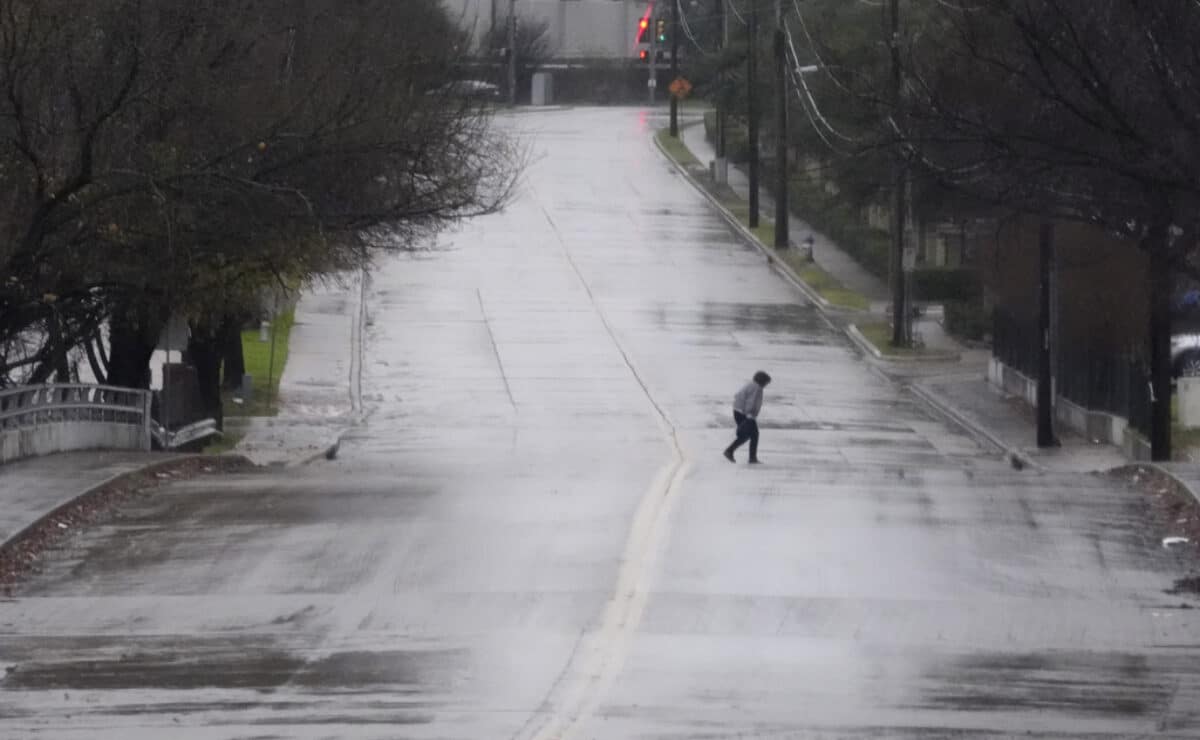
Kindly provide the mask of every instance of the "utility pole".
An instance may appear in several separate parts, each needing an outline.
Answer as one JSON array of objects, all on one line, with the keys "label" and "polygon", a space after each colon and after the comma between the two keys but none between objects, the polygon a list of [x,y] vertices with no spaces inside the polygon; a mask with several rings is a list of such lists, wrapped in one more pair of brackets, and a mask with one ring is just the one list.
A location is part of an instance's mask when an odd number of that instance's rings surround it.
[{"label": "utility pole", "polygon": [[[721,98],[725,93],[726,77],[722,58],[716,119],[717,130],[716,145],[715,182],[723,185],[727,180],[727,165],[726,138],[727,116],[725,107],[721,106]],[[717,8],[717,16],[720,20],[721,28],[721,34],[718,42],[719,56],[723,57],[724,51],[728,46],[728,36],[729,28],[726,4],[727,0],[715,0]]]},{"label": "utility pole", "polygon": [[649,71],[648,88],[649,102],[650,106],[654,106],[656,102],[657,72],[657,52],[658,48],[657,33],[657,20],[651,16],[648,29],[651,41],[649,55]]},{"label": "utility pole", "polygon": [[508,72],[509,104],[515,107],[517,94],[516,86],[517,78],[517,54],[516,49],[517,23],[515,11],[516,0],[509,0],[508,29]]},{"label": "utility pole", "polygon": [[[906,191],[907,179],[906,166],[897,130],[895,157],[891,278],[893,321],[892,346],[905,347],[910,344],[909,317],[906,307],[906,262],[904,253],[906,221]],[[899,0],[891,0],[890,11],[890,38],[892,85],[892,110],[893,122],[898,128],[902,94],[902,77],[899,41],[900,26],[899,21]]]},{"label": "utility pole", "polygon": [[776,0],[775,14],[776,18],[775,42],[776,80],[777,87],[776,154],[775,232],[774,247],[779,250],[789,247],[788,146],[788,90],[786,76],[785,18],[782,0]]},{"label": "utility pole", "polygon": [[747,98],[749,166],[749,226],[756,229],[759,225],[759,163],[758,116],[756,98],[757,66],[756,62],[758,27],[758,0],[750,0],[750,7],[747,25],[748,40],[747,59]]},{"label": "utility pole", "polygon": [[[671,72],[670,76],[672,84],[678,77],[679,24],[679,0],[671,0],[671,24],[670,37],[671,55],[670,66]],[[678,125],[678,98],[672,91],[670,95],[670,136],[677,138],[679,134]]]},{"label": "utility pole", "polygon": [[1051,326],[1052,298],[1051,282],[1053,259],[1054,224],[1048,220],[1042,222],[1039,232],[1039,334],[1038,371],[1036,391],[1037,447],[1051,447],[1059,445],[1054,433]]}]

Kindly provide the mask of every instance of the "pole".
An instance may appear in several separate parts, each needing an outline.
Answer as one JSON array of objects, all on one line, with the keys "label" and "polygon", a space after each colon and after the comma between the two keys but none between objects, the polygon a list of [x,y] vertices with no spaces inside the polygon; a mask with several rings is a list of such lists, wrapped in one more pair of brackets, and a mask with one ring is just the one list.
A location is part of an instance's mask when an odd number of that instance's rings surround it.
[{"label": "pole", "polygon": [[272,304],[270,330],[270,344],[266,393],[268,410],[273,406],[275,394],[275,386],[273,377],[276,345],[276,331],[278,320],[278,306],[276,298],[272,297]]},{"label": "pole", "polygon": [[[679,4],[681,0],[671,0],[671,27],[670,36],[671,54],[670,67],[671,71],[670,75],[672,83],[679,77],[678,61],[679,39]],[[677,138],[679,134],[678,117],[678,100],[676,94],[670,93],[670,136]]]},{"label": "pole", "polygon": [[[906,311],[904,249],[904,234],[906,226],[906,167],[897,134],[895,157],[891,275],[893,322],[892,345],[896,347],[908,347],[910,334],[908,330],[909,318]],[[891,0],[890,13],[890,38],[892,85],[891,95],[893,108],[892,115],[898,119],[902,92],[901,62],[899,44],[899,0]]]},{"label": "pole", "polygon": [[[726,136],[727,118],[725,108],[721,105],[721,101],[725,94],[726,81],[724,67],[724,61],[722,60],[719,85],[718,104],[716,115],[716,146],[715,181],[719,184],[723,184],[727,181],[726,172]],[[723,56],[725,50],[728,46],[728,38],[729,28],[726,4],[727,0],[716,0],[717,10],[717,16],[720,20],[721,32],[718,42],[719,55]]]},{"label": "pole", "polygon": [[776,146],[775,238],[774,245],[777,250],[789,247],[788,144],[788,91],[786,78],[785,19],[782,1],[776,0],[776,9],[775,50],[777,95]]},{"label": "pole", "polygon": [[515,107],[517,94],[516,85],[517,75],[516,22],[515,8],[516,0],[509,0],[508,29],[508,70],[509,104]]},{"label": "pole", "polygon": [[759,160],[758,117],[756,97],[757,72],[756,67],[758,24],[758,0],[750,0],[750,7],[747,25],[748,38],[747,59],[747,95],[749,167],[749,228],[757,228],[759,224]]},{"label": "pole", "polygon": [[649,103],[653,107],[656,102],[657,72],[657,51],[658,47],[657,38],[657,19],[652,16],[650,22],[648,29],[650,36],[649,67],[648,91]]},{"label": "pole", "polygon": [[1053,424],[1052,350],[1051,337],[1051,285],[1053,241],[1053,223],[1047,220],[1041,224],[1039,232],[1039,343],[1037,389],[1037,447],[1046,447],[1057,446]]}]

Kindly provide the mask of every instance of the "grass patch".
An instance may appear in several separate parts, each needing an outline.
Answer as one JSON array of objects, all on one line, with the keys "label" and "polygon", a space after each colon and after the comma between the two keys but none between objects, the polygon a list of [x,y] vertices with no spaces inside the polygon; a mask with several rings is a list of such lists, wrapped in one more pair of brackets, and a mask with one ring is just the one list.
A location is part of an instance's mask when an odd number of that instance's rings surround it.
[{"label": "grass patch", "polygon": [[670,136],[669,129],[659,129],[656,135],[659,142],[670,157],[682,165],[689,168],[702,166],[699,160],[686,146],[681,139]]},{"label": "grass patch", "polygon": [[913,348],[898,348],[891,345],[892,329],[890,323],[883,321],[857,323],[856,325],[860,333],[885,356],[916,356],[922,354],[921,350]]},{"label": "grass patch", "polygon": [[274,356],[272,361],[270,341],[261,342],[258,328],[243,330],[242,343],[245,362],[245,372],[253,377],[253,399],[248,403],[234,403],[232,392],[224,392],[224,404],[227,416],[274,416],[278,410],[278,386],[288,357],[290,334],[294,321],[294,311],[289,311],[276,318],[273,328],[274,336]]},{"label": "grass patch", "polygon": [[801,280],[833,305],[843,308],[866,311],[871,307],[867,298],[856,292],[845,287],[835,278],[815,263],[807,261],[802,255],[790,250],[784,257],[785,262],[791,266]]}]

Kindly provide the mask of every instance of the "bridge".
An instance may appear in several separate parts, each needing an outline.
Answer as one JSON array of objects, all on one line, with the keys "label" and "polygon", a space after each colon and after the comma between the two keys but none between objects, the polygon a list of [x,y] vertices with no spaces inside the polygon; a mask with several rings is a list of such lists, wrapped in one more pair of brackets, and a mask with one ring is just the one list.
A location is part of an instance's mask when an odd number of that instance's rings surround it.
[{"label": "bridge", "polygon": [[126,450],[177,449],[220,434],[213,419],[205,419],[178,429],[166,430],[152,419],[152,392],[147,390],[92,384],[48,384],[0,389],[0,465],[19,459],[61,452],[92,449]]}]

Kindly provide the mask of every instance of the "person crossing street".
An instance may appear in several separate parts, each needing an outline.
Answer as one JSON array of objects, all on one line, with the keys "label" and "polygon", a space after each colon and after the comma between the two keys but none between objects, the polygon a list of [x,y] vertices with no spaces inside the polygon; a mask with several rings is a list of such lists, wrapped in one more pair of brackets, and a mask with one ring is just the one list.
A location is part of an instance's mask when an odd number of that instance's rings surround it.
[{"label": "person crossing street", "polygon": [[759,438],[757,419],[763,400],[763,390],[771,381],[771,377],[765,372],[761,370],[755,373],[751,381],[747,383],[735,394],[733,404],[733,415],[736,426],[736,437],[733,443],[724,450],[724,457],[731,462],[736,462],[734,452],[743,444],[749,440],[749,464],[760,464],[757,453]]}]

